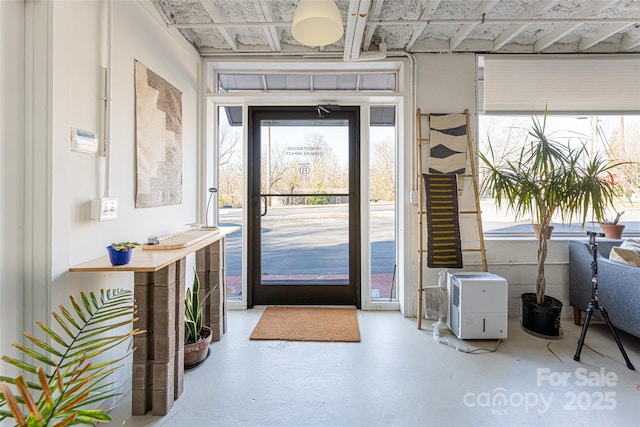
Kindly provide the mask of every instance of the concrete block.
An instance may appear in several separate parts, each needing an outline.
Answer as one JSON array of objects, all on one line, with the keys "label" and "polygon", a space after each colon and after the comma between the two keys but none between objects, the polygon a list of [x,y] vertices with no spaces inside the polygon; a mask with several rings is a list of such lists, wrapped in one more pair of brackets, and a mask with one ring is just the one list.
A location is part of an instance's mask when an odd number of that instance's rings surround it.
[{"label": "concrete block", "polygon": [[146,331],[145,334],[151,333],[149,331],[153,330],[153,311],[139,311],[135,316],[139,319],[134,321],[133,326],[134,329],[138,329]]},{"label": "concrete block", "polygon": [[168,312],[170,311],[175,312],[176,297],[175,292],[175,283],[167,286],[156,286],[154,290],[153,301],[153,309],[157,317],[158,312]]},{"label": "concrete block", "polygon": [[224,279],[220,271],[215,270],[211,270],[207,272],[206,289],[210,289],[216,286],[220,287],[220,284],[223,283]]},{"label": "concrete block", "polygon": [[204,272],[208,270],[207,253],[206,247],[196,251],[196,272],[199,273]]},{"label": "concrete block", "polygon": [[144,415],[151,409],[152,401],[152,390],[150,387],[146,389],[132,390],[132,415]]},{"label": "concrete block", "polygon": [[[176,315],[175,302],[168,311],[162,311],[158,310],[153,313],[153,318],[151,324],[155,335],[165,336],[171,334],[176,328]],[[184,319],[184,313],[183,316]]]},{"label": "concrete block", "polygon": [[182,349],[175,353],[174,364],[174,399],[177,399],[182,393],[184,389],[184,350]]},{"label": "concrete block", "polygon": [[150,360],[153,353],[153,345],[151,339],[149,335],[142,335],[133,337],[135,350],[133,354],[133,363],[145,363]]},{"label": "concrete block", "polygon": [[152,369],[152,386],[153,390],[166,390],[170,389],[173,393],[173,377],[175,376],[174,367],[174,357],[171,357],[171,361],[167,363],[154,363]]},{"label": "concrete block", "polygon": [[160,416],[164,416],[169,412],[173,405],[174,399],[174,394],[173,377],[171,377],[171,390],[153,390],[152,399],[152,415]]},{"label": "concrete block", "polygon": [[134,285],[138,285],[145,286],[154,283],[154,273],[150,272],[135,272],[134,275]]},{"label": "concrete block", "polygon": [[176,339],[176,343],[175,345],[176,351],[178,351],[184,348],[184,317],[180,317],[181,321],[177,323],[175,335]]},{"label": "concrete block", "polygon": [[176,265],[176,283],[180,284],[184,286],[186,279],[186,258],[182,258],[175,263]]},{"label": "concrete block", "polygon": [[181,375],[179,376],[175,376],[174,379],[174,400],[177,400],[183,392],[184,390],[184,377],[185,376]]},{"label": "concrete block", "polygon": [[176,265],[177,264],[173,263],[155,272],[153,282],[155,287],[160,287],[169,285],[175,283],[176,279]]},{"label": "concrete block", "polygon": [[141,390],[151,387],[152,379],[152,365],[149,363],[133,363],[132,368],[132,389],[137,390]]},{"label": "concrete block", "polygon": [[176,335],[173,329],[171,335],[167,336],[168,337],[156,336],[154,335],[152,339],[154,352],[152,358],[155,363],[159,363],[163,364],[169,362],[173,362],[174,355],[176,350]]},{"label": "concrete block", "polygon": [[152,289],[152,285],[134,285],[134,297],[138,312],[146,311],[150,311],[152,308],[152,296],[153,294]]},{"label": "concrete block", "polygon": [[174,370],[176,375],[182,375],[184,372],[184,349],[180,349],[175,352],[174,357]]}]

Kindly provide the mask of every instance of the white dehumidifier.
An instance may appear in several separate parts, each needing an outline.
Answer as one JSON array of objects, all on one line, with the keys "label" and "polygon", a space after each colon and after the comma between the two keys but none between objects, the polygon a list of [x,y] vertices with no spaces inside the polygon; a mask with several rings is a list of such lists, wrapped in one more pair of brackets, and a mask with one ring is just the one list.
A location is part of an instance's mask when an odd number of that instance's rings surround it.
[{"label": "white dehumidifier", "polygon": [[502,339],[507,338],[508,319],[508,301],[507,280],[495,274],[484,272],[459,272],[461,273],[450,274],[448,282],[449,306],[447,323],[451,331],[460,339]]}]

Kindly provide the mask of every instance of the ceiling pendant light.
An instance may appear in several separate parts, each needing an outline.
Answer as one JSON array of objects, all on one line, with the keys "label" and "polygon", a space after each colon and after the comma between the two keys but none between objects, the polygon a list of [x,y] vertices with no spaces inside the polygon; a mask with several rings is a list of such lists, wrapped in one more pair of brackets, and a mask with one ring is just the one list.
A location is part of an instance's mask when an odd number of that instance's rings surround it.
[{"label": "ceiling pendant light", "polygon": [[303,44],[310,46],[323,46],[331,44],[339,40],[343,34],[343,25],[339,9],[333,0],[300,0],[293,19],[292,28],[292,34],[295,40]]}]

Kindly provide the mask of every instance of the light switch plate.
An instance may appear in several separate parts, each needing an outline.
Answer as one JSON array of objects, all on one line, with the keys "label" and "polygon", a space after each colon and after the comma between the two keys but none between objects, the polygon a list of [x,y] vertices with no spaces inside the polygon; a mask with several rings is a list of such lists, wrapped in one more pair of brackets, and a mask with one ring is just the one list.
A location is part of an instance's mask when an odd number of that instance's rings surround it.
[{"label": "light switch plate", "polygon": [[117,219],[117,209],[118,205],[117,198],[99,198],[91,201],[91,219],[97,221],[109,221]]}]

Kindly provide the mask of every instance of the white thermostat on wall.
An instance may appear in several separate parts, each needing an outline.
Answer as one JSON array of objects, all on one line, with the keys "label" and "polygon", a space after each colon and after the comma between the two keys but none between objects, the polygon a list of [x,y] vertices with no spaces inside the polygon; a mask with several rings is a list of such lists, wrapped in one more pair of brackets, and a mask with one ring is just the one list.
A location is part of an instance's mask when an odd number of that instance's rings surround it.
[{"label": "white thermostat on wall", "polygon": [[78,152],[92,154],[96,154],[98,150],[98,140],[96,137],[95,133],[89,131],[73,128],[71,130],[71,150]]}]

